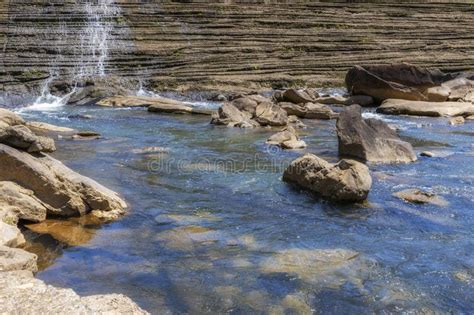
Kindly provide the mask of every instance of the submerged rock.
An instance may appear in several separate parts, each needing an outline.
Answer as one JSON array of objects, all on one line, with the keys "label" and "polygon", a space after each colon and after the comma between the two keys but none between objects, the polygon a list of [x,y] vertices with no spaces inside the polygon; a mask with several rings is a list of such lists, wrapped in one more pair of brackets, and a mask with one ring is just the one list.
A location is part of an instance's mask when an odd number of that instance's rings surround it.
[{"label": "submerged rock", "polygon": [[284,149],[301,149],[306,147],[306,143],[304,141],[300,140],[295,129],[289,126],[284,129],[268,138],[266,143],[271,145],[275,145],[279,146]]},{"label": "submerged rock", "polygon": [[424,151],[420,153],[420,156],[429,157],[433,157],[436,155],[432,152],[428,151]]},{"label": "submerged rock", "polygon": [[43,234],[48,234],[57,240],[70,246],[77,246],[82,245],[87,243],[94,237],[95,233],[95,229],[89,228],[84,226],[78,222],[71,220],[63,220],[49,219],[40,223],[30,224],[25,225],[26,228],[36,233]]},{"label": "submerged rock", "polygon": [[148,314],[127,297],[120,294],[97,295],[91,296],[81,297],[70,289],[57,288],[46,284],[39,279],[35,279],[31,271],[12,271],[8,272],[0,272],[0,305],[2,305],[2,312],[9,314]]},{"label": "submerged rock", "polygon": [[372,180],[368,168],[363,164],[353,160],[342,160],[336,164],[332,164],[312,154],[307,154],[292,162],[283,175],[283,180],[287,182],[292,182],[297,184],[304,188],[316,193],[325,198],[341,202],[353,202],[362,201],[366,199],[372,185]]},{"label": "submerged rock", "polygon": [[28,152],[52,152],[56,150],[55,144],[53,139],[46,137],[38,136],[32,132],[28,127],[21,125],[14,126],[10,126],[2,129],[0,129],[0,143],[6,144],[19,149],[25,150]]},{"label": "submerged rock", "polygon": [[3,167],[0,171],[0,180],[5,181],[12,181],[34,192],[36,197],[47,207],[49,214],[67,217],[81,215],[90,212],[113,219],[125,213],[126,204],[112,191],[108,189],[89,178],[83,176],[73,171],[58,161],[47,155],[43,155],[35,157],[29,154],[4,145],[0,145],[0,163]]},{"label": "submerged rock", "polygon": [[439,206],[447,206],[448,202],[443,198],[435,195],[435,194],[417,189],[408,189],[396,193],[393,195],[408,202],[420,204],[425,204],[427,203]]},{"label": "submerged rock", "polygon": [[464,116],[474,115],[474,106],[472,103],[462,102],[433,102],[411,101],[395,99],[388,99],[383,102],[381,106],[377,108],[377,112],[379,113],[395,115],[409,115],[420,116],[441,117]]},{"label": "submerged rock", "polygon": [[336,118],[337,114],[334,112],[332,110],[329,106],[317,103],[294,104],[286,102],[282,102],[277,104],[286,111],[288,115],[294,115],[301,118],[312,119],[329,119]]},{"label": "submerged rock", "polygon": [[339,143],[339,154],[342,156],[352,156],[361,159],[365,161],[387,163],[400,162],[412,162],[417,160],[416,156],[411,145],[407,142],[401,140],[396,133],[387,124],[380,120],[374,119],[363,119],[361,113],[361,107],[357,105],[353,105],[346,108],[339,116],[337,123],[337,131]]}]

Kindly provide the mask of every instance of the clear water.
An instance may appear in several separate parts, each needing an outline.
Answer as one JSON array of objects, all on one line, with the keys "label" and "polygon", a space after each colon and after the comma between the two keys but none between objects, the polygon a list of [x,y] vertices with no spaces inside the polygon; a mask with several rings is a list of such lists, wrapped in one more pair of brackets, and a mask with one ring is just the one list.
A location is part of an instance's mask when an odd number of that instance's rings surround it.
[{"label": "clear water", "polygon": [[[126,294],[151,313],[194,314],[231,313],[235,314],[322,313],[354,314],[363,313],[404,313],[422,311],[472,313],[474,309],[474,241],[474,123],[449,127],[446,119],[380,116],[370,112],[365,116],[377,116],[398,127],[403,137],[413,143],[417,152],[429,150],[441,157],[419,159],[417,163],[398,165],[371,165],[374,184],[367,203],[361,205],[341,206],[322,201],[281,181],[282,170],[291,161],[305,152],[311,152],[332,161],[337,161],[337,144],[334,121],[305,121],[309,128],[300,132],[309,147],[305,151],[284,152],[265,146],[265,140],[275,129],[245,130],[211,126],[207,117],[151,114],[142,109],[112,109],[66,106],[50,111],[22,111],[25,118],[102,133],[103,139],[92,141],[57,140],[58,151],[53,155],[70,167],[121,193],[130,206],[130,213],[120,221],[101,226],[76,219],[74,233],[69,232],[73,246],[53,240],[50,236],[33,236],[32,250],[40,252],[42,269],[37,276],[53,285],[70,287],[83,295],[116,292]],[[408,204],[392,196],[394,192],[413,187],[429,189],[450,201],[447,207]],[[337,249],[356,252],[360,255],[346,263],[320,262],[311,259],[324,251]],[[135,151],[150,146],[166,148],[167,153],[140,154]],[[69,115],[78,113],[92,115],[90,120],[67,119]]]}]

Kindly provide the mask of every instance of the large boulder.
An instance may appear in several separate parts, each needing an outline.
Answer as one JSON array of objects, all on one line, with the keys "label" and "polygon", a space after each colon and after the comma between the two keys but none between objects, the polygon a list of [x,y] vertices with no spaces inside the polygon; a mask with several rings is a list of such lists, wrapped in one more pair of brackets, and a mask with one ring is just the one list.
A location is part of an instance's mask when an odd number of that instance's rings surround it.
[{"label": "large boulder", "polygon": [[429,88],[440,85],[444,82],[452,78],[452,75],[442,73],[438,70],[430,70],[407,64],[396,64],[392,65],[356,66],[348,71],[345,81],[347,89],[350,93],[355,95],[359,94],[372,96],[379,101],[391,98],[420,101],[427,101],[431,99],[424,92]]},{"label": "large boulder", "polygon": [[[0,181],[0,207],[3,211],[3,216],[14,222],[18,221],[18,219],[35,222],[40,222],[46,219],[48,206],[45,204],[35,196],[33,191],[24,188],[13,182],[7,181]],[[0,171],[1,174],[4,171]]]},{"label": "large boulder", "polygon": [[0,181],[12,181],[27,189],[31,190],[42,203],[47,205],[49,214],[66,217],[82,215],[91,212],[95,215],[105,219],[116,219],[125,212],[126,204],[117,194],[94,181],[71,170],[60,162],[45,154],[40,154],[35,157],[25,152],[0,144],[0,164],[2,168],[0,172]]},{"label": "large boulder", "polygon": [[28,270],[33,272],[37,272],[37,256],[22,249],[9,247],[0,245],[0,276],[4,271],[24,270]]},{"label": "large boulder", "polygon": [[442,84],[442,87],[450,91],[448,98],[449,101],[457,101],[474,102],[474,83],[473,78],[469,79],[461,76],[455,79],[447,81]]},{"label": "large boulder", "polygon": [[56,150],[54,140],[50,138],[36,135],[27,127],[23,125],[17,125],[13,126],[9,126],[4,128],[0,128],[0,143],[6,144],[19,149],[25,150],[28,152],[52,152]]},{"label": "large boulder", "polygon": [[[129,314],[133,315],[144,314],[148,314],[134,303],[130,298],[120,294],[112,294],[81,297],[71,289],[59,288],[46,284],[42,280],[36,279],[31,271],[23,270],[15,270],[17,271],[0,272],[0,303],[2,312],[6,314]],[[159,310],[166,314],[166,310]]]},{"label": "large boulder", "polygon": [[474,115],[474,106],[472,103],[464,102],[434,102],[412,101],[393,99],[388,99],[383,102],[381,106],[377,108],[377,112],[380,113],[394,115],[409,115],[420,116],[441,117],[466,116]]},{"label": "large boulder", "polygon": [[317,103],[296,104],[287,102],[281,102],[277,104],[289,114],[287,115],[294,115],[300,118],[313,119],[326,119],[324,120],[335,118],[338,116],[329,106]]},{"label": "large boulder", "polygon": [[292,126],[288,126],[281,131],[273,135],[267,139],[266,143],[270,145],[275,145],[280,147],[284,149],[301,149],[306,147],[306,143],[299,138],[297,132]]},{"label": "large boulder", "polygon": [[358,158],[365,161],[386,163],[401,162],[412,162],[417,160],[411,144],[401,140],[395,132],[387,124],[380,120],[374,119],[363,119],[361,113],[361,107],[357,105],[353,105],[346,108],[339,116],[337,123],[337,132],[339,143],[339,154],[342,156],[349,156]]},{"label": "large boulder", "polygon": [[328,199],[341,202],[353,202],[362,201],[366,199],[371,188],[372,182],[368,167],[361,163],[353,160],[342,160],[336,164],[332,164],[312,154],[307,154],[292,162],[289,167],[285,170],[283,177],[283,181],[295,183],[304,188],[316,193],[321,196]]}]

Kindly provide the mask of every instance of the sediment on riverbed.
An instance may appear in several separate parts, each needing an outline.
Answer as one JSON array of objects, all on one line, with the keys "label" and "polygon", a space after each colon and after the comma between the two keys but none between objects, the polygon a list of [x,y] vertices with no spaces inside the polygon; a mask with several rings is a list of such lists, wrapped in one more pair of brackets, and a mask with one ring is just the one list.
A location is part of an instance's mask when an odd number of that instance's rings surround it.
[{"label": "sediment on riverbed", "polygon": [[[151,87],[159,89],[228,89],[236,87],[258,89],[264,87],[342,85],[344,74],[352,65],[403,62],[450,71],[473,69],[474,63],[474,25],[470,20],[474,10],[472,3],[460,1],[447,3],[316,3],[312,1],[297,1],[290,4],[271,1],[224,1],[209,3],[202,1],[188,1],[181,3],[166,1],[142,3],[126,0],[119,0],[110,11],[107,20],[112,28],[109,41],[106,72],[123,76],[132,76],[151,81]],[[88,52],[77,50],[78,33],[88,21],[82,6],[72,1],[47,1],[19,0],[0,3],[0,43],[1,49],[0,89],[11,89],[14,85],[36,82],[49,76],[51,67],[62,73],[73,73],[81,53],[86,61]]]}]

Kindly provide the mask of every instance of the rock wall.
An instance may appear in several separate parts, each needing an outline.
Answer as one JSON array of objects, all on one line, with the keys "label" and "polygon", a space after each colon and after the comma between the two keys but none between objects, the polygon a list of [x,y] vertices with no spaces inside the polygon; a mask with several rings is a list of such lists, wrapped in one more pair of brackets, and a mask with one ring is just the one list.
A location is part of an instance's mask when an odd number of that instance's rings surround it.
[{"label": "rock wall", "polygon": [[[94,71],[104,47],[99,48],[91,40],[96,35],[89,23],[101,23],[109,28],[106,38],[104,69],[106,73],[150,79],[156,88],[230,88],[237,86],[255,88],[286,85],[306,85],[313,86],[341,84],[344,72],[354,64],[405,62],[451,71],[474,69],[474,4],[468,2],[444,3],[337,3],[306,1],[209,1],[94,0],[23,0],[7,1],[0,2],[0,42],[2,49],[0,76],[0,89],[21,82],[32,82],[49,76],[52,68],[59,73],[79,74],[83,68]],[[102,14],[100,19],[95,21],[90,15],[90,11]],[[94,3],[91,8],[87,9],[88,3]],[[107,9],[100,8],[105,2]]]}]

